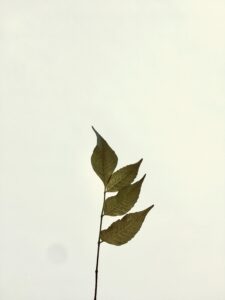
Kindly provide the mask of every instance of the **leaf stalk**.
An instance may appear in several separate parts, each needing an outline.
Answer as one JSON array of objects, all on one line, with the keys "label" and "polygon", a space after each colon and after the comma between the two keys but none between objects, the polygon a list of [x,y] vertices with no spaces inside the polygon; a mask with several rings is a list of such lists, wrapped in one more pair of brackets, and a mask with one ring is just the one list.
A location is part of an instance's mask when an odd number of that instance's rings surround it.
[{"label": "leaf stalk", "polygon": [[102,208],[100,219],[99,232],[97,246],[97,256],[96,261],[95,278],[95,287],[94,300],[97,300],[97,296],[98,282],[98,274],[99,258],[100,250],[100,246],[103,241],[101,241],[100,234],[101,234],[103,218],[104,216],[104,205],[106,198],[106,189],[104,189],[103,205]]}]

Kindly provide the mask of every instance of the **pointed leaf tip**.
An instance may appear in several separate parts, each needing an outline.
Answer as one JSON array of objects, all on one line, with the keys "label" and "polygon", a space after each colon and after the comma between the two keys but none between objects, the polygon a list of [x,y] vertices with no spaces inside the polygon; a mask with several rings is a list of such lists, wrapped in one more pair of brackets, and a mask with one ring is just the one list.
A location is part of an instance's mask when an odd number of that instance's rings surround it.
[{"label": "pointed leaf tip", "polygon": [[149,212],[154,206],[154,204],[149,207],[147,209]]},{"label": "pointed leaf tip", "polygon": [[98,134],[98,133],[94,127],[95,126],[91,126],[92,130],[96,133],[97,136]]},{"label": "pointed leaf tip", "polygon": [[147,174],[144,174],[142,178],[139,180],[143,182]]}]

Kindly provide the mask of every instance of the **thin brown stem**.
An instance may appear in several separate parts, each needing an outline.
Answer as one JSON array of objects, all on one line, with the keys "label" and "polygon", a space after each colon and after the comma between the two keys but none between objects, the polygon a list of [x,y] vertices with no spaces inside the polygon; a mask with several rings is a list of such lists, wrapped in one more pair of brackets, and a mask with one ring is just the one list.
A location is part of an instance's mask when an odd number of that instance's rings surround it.
[{"label": "thin brown stem", "polygon": [[97,300],[97,296],[98,280],[98,271],[99,259],[100,249],[100,245],[102,242],[100,236],[101,231],[102,227],[102,223],[104,214],[104,206],[106,195],[106,190],[104,190],[103,204],[101,213],[100,220],[99,233],[97,245],[97,256],[96,261],[95,278],[95,289],[94,300]]}]

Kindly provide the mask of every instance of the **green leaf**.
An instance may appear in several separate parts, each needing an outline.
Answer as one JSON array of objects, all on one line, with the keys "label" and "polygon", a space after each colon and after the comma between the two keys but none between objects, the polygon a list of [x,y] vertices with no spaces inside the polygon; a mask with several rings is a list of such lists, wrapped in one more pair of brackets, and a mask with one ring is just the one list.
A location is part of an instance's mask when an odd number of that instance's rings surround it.
[{"label": "green leaf", "polygon": [[107,185],[107,191],[110,192],[118,191],[130,184],[131,184],[137,175],[139,168],[140,165],[142,161],[142,159],[136,163],[128,165],[118,170],[114,173],[112,175]]},{"label": "green leaf", "polygon": [[104,214],[106,215],[113,216],[117,216],[126,214],[134,205],[137,201],[140,193],[141,187],[146,175],[144,175],[140,180],[131,185],[129,185],[120,190],[117,194],[117,195],[107,198],[104,204]]},{"label": "green leaf", "polygon": [[106,186],[109,180],[109,179],[116,167],[118,160],[117,156],[113,150],[108,144],[102,136],[92,127],[97,137],[97,144],[95,148],[91,157],[91,161],[93,169],[103,182],[105,186]]},{"label": "green leaf", "polygon": [[134,213],[130,213],[124,216],[122,219],[118,220],[110,225],[106,230],[102,230],[100,236],[101,240],[106,242],[117,246],[122,245],[126,243],[132,239],[140,229],[144,221],[146,216],[150,210],[155,206],[153,205],[142,211]]}]

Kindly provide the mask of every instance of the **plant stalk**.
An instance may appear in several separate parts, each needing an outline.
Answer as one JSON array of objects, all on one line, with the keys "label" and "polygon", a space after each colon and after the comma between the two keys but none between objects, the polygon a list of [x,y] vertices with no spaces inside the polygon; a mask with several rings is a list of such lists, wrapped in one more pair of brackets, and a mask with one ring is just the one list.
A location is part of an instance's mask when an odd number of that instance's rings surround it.
[{"label": "plant stalk", "polygon": [[102,242],[100,238],[101,228],[102,230],[102,224],[104,213],[104,205],[106,197],[106,191],[104,188],[104,196],[102,209],[100,219],[99,233],[97,245],[97,256],[96,261],[95,278],[95,289],[94,300],[97,300],[97,296],[98,280],[98,271],[99,259],[100,249],[100,245]]}]

